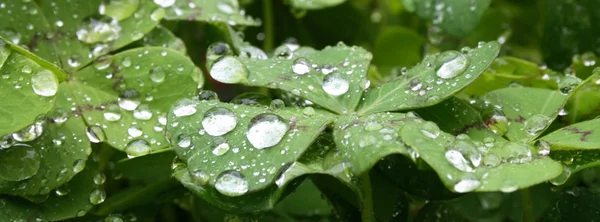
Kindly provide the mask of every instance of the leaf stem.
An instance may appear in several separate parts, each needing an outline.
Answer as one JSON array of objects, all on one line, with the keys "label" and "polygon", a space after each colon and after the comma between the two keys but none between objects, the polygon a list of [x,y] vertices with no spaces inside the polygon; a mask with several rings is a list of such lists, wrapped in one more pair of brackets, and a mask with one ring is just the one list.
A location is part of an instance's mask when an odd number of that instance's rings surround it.
[{"label": "leaf stem", "polygon": [[360,195],[362,207],[361,205],[361,216],[362,222],[375,222],[373,203],[371,184],[369,172],[365,172],[360,178],[360,180],[361,186],[360,184],[361,193]]},{"label": "leaf stem", "polygon": [[521,202],[523,210],[523,221],[526,222],[534,222],[535,218],[533,210],[533,205],[531,200],[531,196],[530,192],[528,188],[524,188],[519,191],[520,195]]},{"label": "leaf stem", "polygon": [[263,43],[263,50],[268,53],[272,51],[274,43],[274,29],[273,8],[273,1],[271,0],[263,0],[263,15],[264,19],[263,23],[264,31],[264,35],[265,37]]}]

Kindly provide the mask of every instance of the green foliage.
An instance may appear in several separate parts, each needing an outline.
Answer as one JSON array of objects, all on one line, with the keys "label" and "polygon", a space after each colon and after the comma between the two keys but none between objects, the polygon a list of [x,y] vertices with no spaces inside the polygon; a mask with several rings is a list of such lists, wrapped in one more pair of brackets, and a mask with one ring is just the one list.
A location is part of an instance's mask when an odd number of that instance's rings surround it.
[{"label": "green foliage", "polygon": [[597,218],[600,156],[600,74],[594,1],[551,0],[552,5],[542,1],[403,0],[397,1],[289,0],[285,1],[233,0],[104,0],[0,1],[0,92],[4,99],[0,106],[0,221],[434,221],[548,221],[593,220]]}]

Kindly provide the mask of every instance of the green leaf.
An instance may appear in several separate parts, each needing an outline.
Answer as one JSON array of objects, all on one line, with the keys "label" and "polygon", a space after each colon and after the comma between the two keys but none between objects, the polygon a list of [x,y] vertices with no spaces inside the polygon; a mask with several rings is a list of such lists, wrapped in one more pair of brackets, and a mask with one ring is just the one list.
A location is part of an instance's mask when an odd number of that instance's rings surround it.
[{"label": "green leaf", "polygon": [[289,3],[293,8],[299,9],[310,10],[321,9],[334,6],[341,4],[345,2],[345,0],[290,0]]},{"label": "green leaf", "polygon": [[493,91],[484,95],[482,99],[493,106],[502,107],[497,111],[509,121],[508,128],[505,136],[512,141],[519,141],[528,142],[533,140],[543,132],[556,117],[568,98],[567,96],[558,91],[545,89],[522,87],[524,88],[505,88]]},{"label": "green leaf", "polygon": [[298,159],[332,119],[328,113],[310,108],[274,109],[223,103],[213,100],[196,100],[184,99],[177,102],[169,113],[169,124],[167,130],[171,144],[180,158],[187,164],[188,172],[181,175],[175,172],[177,178],[184,181],[191,176],[198,189],[207,190],[201,196],[207,198],[211,195],[220,196],[224,198],[231,198],[269,188],[277,178],[277,172],[287,164],[291,164]]},{"label": "green leaf", "polygon": [[[368,84],[366,77],[367,71],[372,54],[359,47],[351,47],[341,44],[334,47],[327,47],[320,51],[316,51],[310,48],[302,48],[292,51],[285,45],[276,50],[276,57],[264,60],[241,57],[223,57],[214,64],[211,69],[211,76],[218,80],[228,80],[232,74],[224,71],[215,67],[231,66],[239,60],[245,65],[233,68],[240,76],[239,82],[248,85],[280,89],[311,101],[316,104],[337,113],[344,113],[354,110],[359,102],[362,91],[367,88]],[[232,81],[228,83],[238,83]],[[220,60],[223,64],[219,65]]]},{"label": "green leaf", "polygon": [[399,66],[411,66],[419,62],[422,57],[422,50],[425,40],[414,31],[405,27],[397,26],[391,26],[383,30],[378,34],[373,51],[373,64],[377,66],[380,71],[384,73],[390,73],[392,68]]},{"label": "green leaf", "polygon": [[158,46],[172,49],[178,51],[183,54],[186,54],[187,49],[183,41],[179,38],[167,28],[160,26],[158,26],[155,28],[142,39],[143,46]]},{"label": "green leaf", "polygon": [[225,1],[221,0],[192,0],[190,1],[170,1],[165,1],[172,4],[161,5],[165,8],[164,18],[167,20],[185,20],[200,21],[214,23],[226,23],[233,26],[239,25],[242,26],[256,26],[261,25],[259,21],[251,18],[250,16],[245,15],[245,11],[241,8],[238,0],[229,0]]},{"label": "green leaf", "polygon": [[559,175],[562,171],[561,165],[548,157],[537,154],[536,149],[526,144],[502,141],[488,141],[488,146],[482,141],[472,140],[464,137],[456,138],[446,133],[442,132],[434,139],[430,130],[423,127],[425,123],[409,122],[400,130],[400,138],[409,146],[426,162],[437,172],[441,180],[445,183],[447,187],[457,192],[482,191],[497,191],[510,192],[549,180]]},{"label": "green leaf", "polygon": [[553,132],[539,139],[543,141],[549,142],[553,150],[587,150],[600,149],[600,132],[596,131],[600,128],[600,119],[597,118],[592,120],[581,122],[573,125],[567,126],[563,128]]},{"label": "green leaf", "polygon": [[560,194],[555,203],[550,205],[551,206],[544,214],[544,216],[539,220],[544,221],[585,221],[596,220],[596,218],[600,217],[600,208],[597,203],[600,200],[600,196],[597,190],[576,187],[564,191]]},{"label": "green leaf", "polygon": [[412,68],[396,80],[383,84],[378,87],[367,91],[358,109],[360,113],[367,114],[384,111],[401,110],[411,109],[429,106],[436,104],[457,92],[475,80],[492,62],[498,53],[499,49],[499,45],[495,42],[490,42],[477,48],[469,49],[464,53],[453,51],[447,51],[443,53],[426,56],[423,61]]},{"label": "green leaf", "polygon": [[0,150],[0,158],[3,164],[0,170],[0,193],[23,196],[28,195],[48,194],[52,190],[69,181],[73,176],[81,171],[85,165],[85,161],[91,152],[89,141],[85,133],[85,126],[82,118],[68,115],[73,105],[69,93],[70,89],[68,85],[61,84],[58,91],[56,105],[49,117],[40,119],[33,125],[36,131],[41,130],[43,133],[33,141],[24,143],[18,143],[8,148]]},{"label": "green leaf", "polygon": [[[58,0],[54,1],[41,1],[38,5],[37,1],[21,1],[5,3],[5,7],[0,8],[0,20],[5,21],[0,25],[1,35],[15,43],[26,47],[40,57],[58,65],[68,72],[76,70],[86,65],[94,59],[120,48],[141,38],[155,27],[161,19],[154,15],[161,10],[151,1],[143,1],[130,7],[114,7],[115,1],[109,2],[99,0],[81,1]],[[103,7],[105,15],[100,15]]]},{"label": "green leaf", "polygon": [[414,1],[416,12],[419,16],[433,21],[434,24],[438,25],[449,34],[456,36],[464,36],[470,33],[479,23],[479,21],[483,14],[490,4],[491,0],[480,0],[476,1],[466,0],[422,0],[420,1]]},{"label": "green leaf", "polygon": [[115,166],[115,170],[120,173],[126,178],[140,180],[144,181],[148,183],[162,179],[166,179],[171,177],[171,166],[175,157],[175,153],[170,149],[166,149],[161,151],[147,155],[136,158],[130,159],[125,159],[118,162]]},{"label": "green leaf", "polygon": [[594,69],[587,81],[583,83],[580,87],[569,99],[569,100],[565,106],[566,116],[562,116],[561,119],[571,124],[590,119],[600,115],[600,83],[600,77],[600,69]]},{"label": "green leaf", "polygon": [[315,186],[311,180],[306,180],[296,188],[293,193],[284,198],[281,202],[279,202],[275,208],[275,211],[277,211],[288,214],[291,216],[302,216],[306,217],[317,216],[330,216],[333,210],[333,208],[327,199],[324,198],[319,189]]},{"label": "green leaf", "polygon": [[129,50],[103,59],[75,73],[72,80],[67,84],[72,85],[74,98],[77,104],[76,113],[83,116],[88,126],[98,126],[105,136],[107,142],[116,149],[124,151],[131,156],[141,156],[162,149],[168,146],[163,132],[166,127],[166,114],[174,102],[178,99],[195,95],[198,87],[203,85],[203,78],[200,71],[188,58],[176,51],[170,49],[154,47],[146,47]]},{"label": "green leaf", "polygon": [[10,43],[6,44],[3,39],[0,39],[0,71],[3,80],[0,83],[0,92],[3,96],[3,102],[0,106],[0,135],[6,135],[22,129],[32,124],[37,117],[48,112],[52,107],[55,101],[55,96],[58,89],[58,84],[66,78],[66,74],[57,67],[48,62],[17,46]]}]

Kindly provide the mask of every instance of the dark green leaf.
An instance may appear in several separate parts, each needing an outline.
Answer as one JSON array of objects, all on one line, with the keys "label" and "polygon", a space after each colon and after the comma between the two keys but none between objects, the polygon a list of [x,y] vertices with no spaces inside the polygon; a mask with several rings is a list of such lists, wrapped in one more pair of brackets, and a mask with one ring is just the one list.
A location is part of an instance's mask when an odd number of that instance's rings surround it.
[{"label": "dark green leaf", "polygon": [[328,7],[330,7],[338,5],[346,1],[347,0],[289,0],[290,4],[293,8],[309,10],[320,9]]},{"label": "dark green leaf", "polygon": [[593,221],[600,217],[600,206],[596,203],[600,200],[600,196],[596,190],[575,187],[562,192],[554,204],[549,208],[541,219],[543,221]]},{"label": "dark green leaf", "polygon": [[142,41],[145,46],[158,46],[175,50],[180,52],[185,55],[187,50],[185,45],[182,40],[169,30],[161,26],[158,26],[145,36]]},{"label": "dark green leaf", "polygon": [[215,23],[226,23],[233,26],[237,25],[246,26],[256,26],[261,25],[259,21],[253,19],[249,16],[245,15],[245,11],[241,9],[238,0],[229,0],[225,1],[221,0],[192,0],[190,1],[161,1],[166,3],[160,5],[166,8],[164,16],[166,20],[191,20]]}]

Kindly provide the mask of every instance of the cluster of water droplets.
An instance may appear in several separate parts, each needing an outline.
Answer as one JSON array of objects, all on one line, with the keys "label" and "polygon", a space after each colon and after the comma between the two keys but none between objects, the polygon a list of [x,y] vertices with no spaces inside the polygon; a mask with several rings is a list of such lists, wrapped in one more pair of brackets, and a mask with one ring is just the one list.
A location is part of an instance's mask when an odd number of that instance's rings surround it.
[{"label": "cluster of water droplets", "polygon": [[58,90],[58,79],[53,71],[40,66],[19,55],[9,57],[11,51],[10,47],[3,46],[0,41],[0,61],[6,63],[5,67],[19,67],[15,70],[6,70],[1,74],[0,74],[2,81],[13,85],[13,90],[32,90],[37,95],[43,97],[51,97],[55,96]]}]

